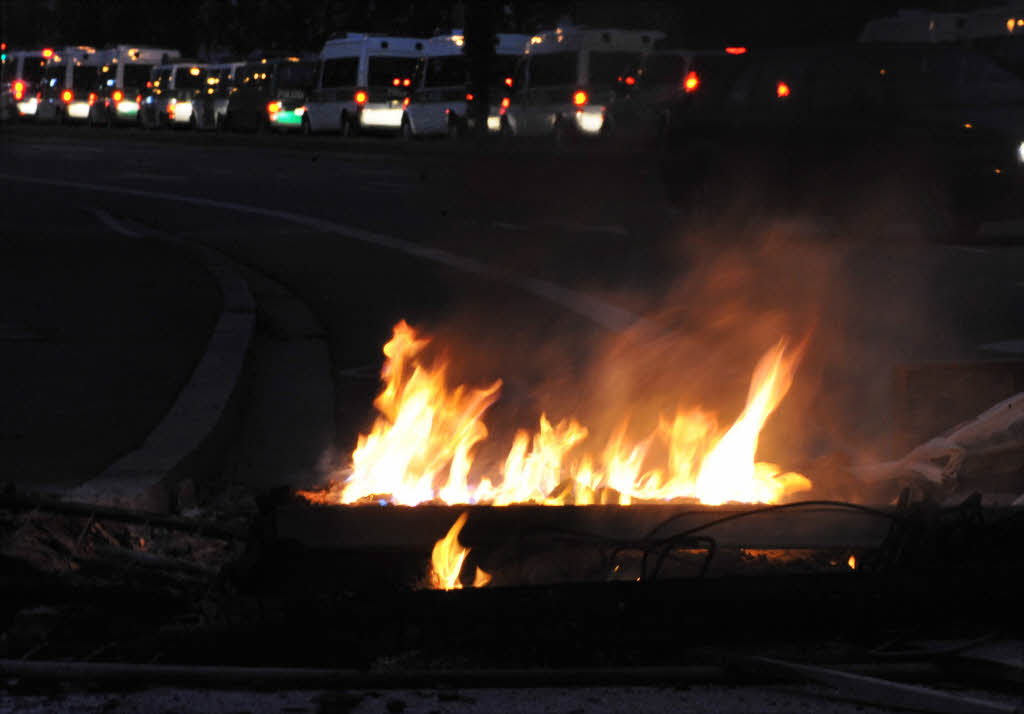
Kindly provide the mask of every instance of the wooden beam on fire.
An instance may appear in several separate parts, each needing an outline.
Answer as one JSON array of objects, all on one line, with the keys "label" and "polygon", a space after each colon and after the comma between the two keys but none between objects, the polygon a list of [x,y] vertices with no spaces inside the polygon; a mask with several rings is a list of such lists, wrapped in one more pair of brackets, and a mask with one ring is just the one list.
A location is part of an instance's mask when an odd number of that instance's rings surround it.
[{"label": "wooden beam on fire", "polygon": [[796,548],[876,548],[887,536],[892,518],[900,518],[895,509],[887,507],[859,510],[854,507],[816,505],[768,510],[754,506],[720,506],[641,504],[626,507],[606,505],[582,506],[562,506],[516,505],[503,507],[422,505],[414,507],[364,505],[350,506],[325,506],[295,503],[278,507],[273,514],[273,532],[279,540],[294,540],[308,547],[359,550],[390,549],[429,550],[448,530],[464,510],[470,514],[459,539],[467,546],[498,546],[512,538],[536,534],[641,542],[661,538],[716,522],[701,532],[712,536],[719,546],[767,549]]}]

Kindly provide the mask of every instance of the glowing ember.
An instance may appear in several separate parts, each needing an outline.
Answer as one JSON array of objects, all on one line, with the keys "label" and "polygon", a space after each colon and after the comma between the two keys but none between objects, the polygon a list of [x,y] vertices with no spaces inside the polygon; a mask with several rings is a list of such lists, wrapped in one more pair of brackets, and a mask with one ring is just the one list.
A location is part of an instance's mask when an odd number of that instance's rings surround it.
[{"label": "glowing ember", "polygon": [[[374,402],[380,414],[369,434],[359,437],[348,476],[322,491],[300,493],[312,502],[345,504],[374,500],[409,506],[431,501],[449,504],[485,503],[500,506],[522,502],[550,505],[630,504],[635,501],[662,501],[686,498],[713,505],[731,501],[775,503],[795,492],[811,488],[809,479],[755,459],[760,432],[789,389],[803,350],[787,351],[785,341],[770,349],[755,367],[744,411],[724,434],[713,416],[699,409],[680,409],[671,421],[662,419],[655,431],[640,441],[630,440],[625,421],[608,440],[597,458],[582,448],[589,430],[573,418],[553,424],[542,414],[537,432],[518,431],[496,478],[488,474],[470,479],[475,449],[488,436],[482,415],[498,399],[500,380],[484,388],[446,387],[446,362],[427,367],[418,359],[428,343],[402,320],[384,348],[383,390]],[[649,457],[656,443],[667,456],[667,464],[651,464]]]},{"label": "glowing ember", "polygon": [[[468,512],[463,512],[449,530],[447,534],[434,545],[431,558],[430,584],[432,588],[446,590],[461,589],[462,585],[459,578],[464,561],[469,552],[469,548],[464,548],[458,541],[458,537],[468,517]],[[478,567],[476,569],[473,587],[482,587],[491,581],[491,576]]]}]

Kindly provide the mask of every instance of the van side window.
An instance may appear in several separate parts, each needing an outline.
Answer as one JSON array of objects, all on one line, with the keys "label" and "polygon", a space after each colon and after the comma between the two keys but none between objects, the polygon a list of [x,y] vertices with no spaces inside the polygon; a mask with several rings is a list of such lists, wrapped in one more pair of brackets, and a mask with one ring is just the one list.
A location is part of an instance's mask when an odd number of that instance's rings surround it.
[{"label": "van side window", "polygon": [[527,69],[529,62],[529,56],[519,58],[516,64],[512,75],[513,79],[513,90],[517,90],[524,89],[527,75]]},{"label": "van side window", "polygon": [[575,85],[577,81],[577,66],[578,54],[574,52],[561,52],[563,53],[542,54],[532,55],[530,63],[530,83],[532,87],[543,87],[563,85]]},{"label": "van side window", "polygon": [[425,87],[459,86],[465,85],[468,81],[466,57],[460,55],[430,58],[427,62]]},{"label": "van side window", "polygon": [[358,57],[325,60],[322,79],[322,88],[332,88],[352,86],[357,85],[358,71]]},{"label": "van side window", "polygon": [[47,87],[56,88],[63,82],[65,65],[51,64],[46,69],[43,80]]},{"label": "van side window", "polygon": [[250,87],[255,87],[262,86],[266,79],[267,66],[263,64],[245,66],[242,71],[239,86]]}]

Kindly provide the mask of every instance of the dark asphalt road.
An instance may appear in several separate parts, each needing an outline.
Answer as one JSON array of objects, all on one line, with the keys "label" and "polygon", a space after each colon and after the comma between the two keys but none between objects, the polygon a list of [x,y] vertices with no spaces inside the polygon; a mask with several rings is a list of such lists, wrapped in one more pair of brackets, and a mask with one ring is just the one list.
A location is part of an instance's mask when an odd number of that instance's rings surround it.
[{"label": "dark asphalt road", "polygon": [[[115,218],[209,246],[278,280],[306,302],[327,328],[334,369],[339,441],[349,445],[368,418],[382,346],[395,322],[404,317],[451,348],[454,380],[505,380],[504,395],[488,423],[530,425],[542,409],[561,417],[614,387],[631,392],[637,386],[607,384],[609,362],[637,359],[616,378],[639,377],[644,386],[697,383],[699,393],[731,405],[743,390],[756,357],[785,330],[794,336],[815,327],[810,352],[781,424],[803,425],[803,433],[768,440],[784,450],[844,446],[886,435],[892,367],[901,361],[1013,357],[985,347],[1024,338],[1024,251],[1014,245],[936,245],[926,236],[902,240],[852,233],[800,217],[768,221],[751,206],[699,223],[687,223],[666,198],[654,155],[630,152],[449,150],[441,143],[405,146],[389,140],[286,137],[198,137],[184,132],[161,135],[76,128],[5,127],[2,164],[5,233],[24,236],[49,225],[85,240],[96,227],[85,209],[100,209]],[[610,347],[628,315],[651,317],[657,328],[615,350]],[[721,371],[722,387],[709,383],[712,367]]]}]

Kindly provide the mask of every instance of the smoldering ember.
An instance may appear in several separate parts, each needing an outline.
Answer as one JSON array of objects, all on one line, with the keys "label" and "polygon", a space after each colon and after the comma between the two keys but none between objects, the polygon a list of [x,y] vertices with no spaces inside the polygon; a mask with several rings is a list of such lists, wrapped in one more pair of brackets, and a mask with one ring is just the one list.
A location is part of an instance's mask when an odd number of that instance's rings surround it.
[{"label": "smoldering ember", "polygon": [[3,0],[0,7],[4,220],[0,266],[0,464],[0,709],[22,712],[247,711],[709,711],[1019,712],[1024,645],[1018,613],[1024,592],[1024,4],[971,1],[927,9],[800,2],[756,8],[653,2],[247,2],[119,3]]}]

